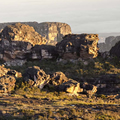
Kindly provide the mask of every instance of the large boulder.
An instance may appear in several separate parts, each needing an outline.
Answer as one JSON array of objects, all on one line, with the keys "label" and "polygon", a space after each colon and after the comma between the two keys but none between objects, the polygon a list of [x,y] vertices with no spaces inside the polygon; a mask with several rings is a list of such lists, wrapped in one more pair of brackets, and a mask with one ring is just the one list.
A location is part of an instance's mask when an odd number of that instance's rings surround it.
[{"label": "large boulder", "polygon": [[37,66],[35,66],[27,68],[24,74],[23,73],[23,78],[24,82],[28,84],[32,87],[39,87],[41,89],[47,84],[48,84],[50,79],[50,75],[48,75],[41,69]]},{"label": "large boulder", "polygon": [[98,41],[99,39],[97,34],[70,34],[65,36],[64,36],[62,41],[57,44],[56,46],[60,56],[64,59],[78,59],[79,57],[83,59],[86,59],[93,58],[97,57],[98,53],[98,46],[97,48]]},{"label": "large boulder", "polygon": [[16,80],[14,76],[6,75],[1,77],[0,78],[0,93],[9,93],[14,89]]},{"label": "large boulder", "polygon": [[69,93],[71,95],[77,95],[81,92],[83,92],[83,90],[84,89],[80,88],[80,83],[74,80],[70,79],[68,81],[61,84],[57,87],[59,91],[63,91]]},{"label": "large boulder", "polygon": [[56,72],[50,75],[50,82],[48,82],[52,85],[56,86],[66,82],[69,80],[63,72]]},{"label": "large boulder", "polygon": [[5,68],[5,66],[4,65],[0,65],[0,77],[2,77],[6,75],[11,75],[17,78],[22,77],[22,74],[21,73],[16,71],[17,70],[8,69],[10,68]]},{"label": "large boulder", "polygon": [[23,24],[19,23],[17,23],[15,24],[9,25],[4,28],[1,33],[1,36],[5,39],[12,41],[19,41],[28,42],[32,44],[33,46],[37,44],[39,45],[44,44],[48,43],[46,42],[48,41],[37,32],[34,30],[34,28],[28,25]]},{"label": "large boulder", "polygon": [[5,61],[9,61],[17,59],[21,59],[22,60],[27,58],[27,56],[26,55],[31,52],[32,44],[28,42],[18,41],[10,41],[6,39],[2,39],[0,42],[0,48],[1,46],[0,55],[0,59],[4,60]]}]

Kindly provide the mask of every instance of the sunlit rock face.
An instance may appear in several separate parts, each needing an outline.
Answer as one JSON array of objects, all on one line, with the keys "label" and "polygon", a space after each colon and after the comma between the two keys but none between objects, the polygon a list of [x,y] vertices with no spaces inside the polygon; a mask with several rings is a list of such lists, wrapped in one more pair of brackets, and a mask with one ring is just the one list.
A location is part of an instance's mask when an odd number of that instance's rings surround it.
[{"label": "sunlit rock face", "polygon": [[33,46],[37,44],[37,45],[46,44],[47,42],[48,41],[37,32],[35,31],[33,27],[31,27],[28,25],[23,24],[19,23],[17,23],[15,24],[9,25],[4,28],[1,33],[1,37],[3,37],[5,39],[12,41],[19,41],[28,42],[32,44]]},{"label": "sunlit rock face", "polygon": [[55,45],[56,43],[62,40],[62,37],[68,34],[71,34],[71,29],[69,25],[65,23],[53,22],[43,22],[45,23],[40,23],[39,26],[39,32],[41,35],[47,39],[48,39],[48,43],[47,44]]},{"label": "sunlit rock face", "polygon": [[[41,36],[45,37],[48,41],[47,44],[52,45],[54,45],[58,42],[62,40],[62,37],[68,34],[71,34],[71,28],[68,24],[64,23],[56,22],[45,22],[41,23],[35,22],[19,22],[26,25],[32,26],[31,29],[32,29],[34,28],[36,32],[38,32]],[[16,24],[16,22],[12,23],[0,23],[0,32],[1,32],[3,28],[4,30],[5,26],[7,26],[12,24]]]},{"label": "sunlit rock face", "polygon": [[67,36],[63,37],[63,40],[56,45],[58,51],[60,56],[64,59],[76,59],[80,58],[84,59],[95,58],[98,56],[98,46],[97,48],[98,41],[99,39],[97,34],[68,34],[70,35],[65,35]]}]

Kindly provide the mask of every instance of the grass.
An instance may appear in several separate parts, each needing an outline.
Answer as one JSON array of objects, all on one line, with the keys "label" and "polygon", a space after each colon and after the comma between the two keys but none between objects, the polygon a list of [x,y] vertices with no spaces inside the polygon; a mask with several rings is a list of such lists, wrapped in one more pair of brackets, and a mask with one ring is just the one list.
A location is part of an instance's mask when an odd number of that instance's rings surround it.
[{"label": "grass", "polygon": [[[63,92],[57,92],[51,89],[45,88],[41,90],[37,88],[30,88],[27,84],[23,83],[23,79],[22,78],[18,78],[16,82],[16,86],[15,89],[10,96],[2,97],[0,97],[0,119],[9,119],[7,120],[15,119],[19,120],[20,119],[25,120],[30,119],[30,120],[34,119],[41,120],[51,120],[58,119],[67,120],[71,119],[78,120],[84,119],[85,120],[116,120],[120,119],[120,100],[118,99],[109,99],[106,95],[102,94],[100,95],[96,95],[91,98],[87,98],[87,96],[82,94],[78,96],[69,96],[67,93]],[[88,79],[97,77],[101,75],[110,74],[118,74],[118,78],[120,78],[120,64],[119,59],[113,58],[111,61],[108,59],[97,58],[93,60],[95,61],[89,61],[87,66],[81,61],[79,61],[75,63],[68,62],[64,64],[65,63],[57,63],[56,61],[52,60],[30,61],[27,62],[27,63],[20,67],[9,67],[22,73],[24,73],[25,69],[31,66],[38,66],[42,69],[48,74],[50,74],[58,71],[62,71],[69,78],[71,78],[75,80],[81,81],[82,77],[85,81]],[[6,111],[6,113],[1,113],[1,111]],[[2,107],[1,106],[5,104],[7,105]],[[10,105],[12,104],[13,106]]]}]

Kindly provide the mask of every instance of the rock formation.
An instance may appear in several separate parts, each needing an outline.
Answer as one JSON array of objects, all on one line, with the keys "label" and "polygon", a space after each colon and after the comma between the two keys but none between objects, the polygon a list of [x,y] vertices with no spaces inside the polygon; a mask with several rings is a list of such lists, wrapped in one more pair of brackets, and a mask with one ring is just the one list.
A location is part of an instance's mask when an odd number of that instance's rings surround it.
[{"label": "rock formation", "polygon": [[22,76],[22,74],[21,73],[14,70],[8,69],[3,66],[5,65],[1,65],[0,68],[0,93],[8,93],[12,91],[13,90],[14,90],[16,79],[17,78],[23,77]]},{"label": "rock formation", "polygon": [[116,56],[120,58],[120,41],[116,43],[114,47],[112,47],[110,51],[110,55]]},{"label": "rock formation", "polygon": [[99,51],[102,52],[110,51],[110,50],[114,45],[115,47],[115,45],[119,40],[120,42],[120,36],[115,36],[117,37],[111,36],[110,36],[105,39],[105,43],[99,43],[98,46],[100,48]]},{"label": "rock formation", "polygon": [[9,25],[4,28],[1,33],[1,36],[5,39],[9,40],[10,41],[19,41],[28,42],[32,44],[33,46],[38,44],[39,45],[48,43],[46,42],[48,41],[37,32],[35,31],[33,27],[31,27],[28,25],[23,24],[19,23],[17,23],[15,24]]},{"label": "rock formation", "polygon": [[14,90],[16,80],[14,76],[6,75],[1,77],[0,78],[0,93],[7,93],[12,91],[13,90]]},{"label": "rock formation", "polygon": [[83,90],[84,89],[80,88],[80,83],[74,80],[70,79],[68,81],[63,83],[58,86],[58,90],[60,91],[64,91],[70,94],[71,95],[77,95],[81,92],[83,92]]},{"label": "rock formation", "polygon": [[17,78],[22,77],[22,74],[21,73],[14,70],[12,70],[8,68],[9,69],[5,68],[5,66],[4,65],[0,65],[0,77],[7,75],[12,75],[16,77]]},{"label": "rock formation", "polygon": [[[71,29],[69,25],[65,23],[55,22],[45,22],[41,23],[33,22],[22,22],[20,23],[25,24],[33,27],[35,30],[37,32],[41,35],[47,39],[48,39],[48,44],[53,45],[54,45],[58,42],[61,41],[63,36],[69,34],[71,34]],[[4,27],[12,24],[16,24],[14,23],[0,23],[0,30],[4,29]]]},{"label": "rock formation", "polygon": [[64,36],[62,41],[57,44],[56,46],[60,56],[64,59],[76,59],[80,57],[80,58],[85,59],[93,58],[97,57],[98,53],[98,46],[97,48],[98,41],[99,39],[97,34],[77,34],[79,35],[74,34],[71,34]]},{"label": "rock formation", "polygon": [[50,80],[49,84],[56,86],[66,82],[69,80],[64,73],[60,72],[56,72],[50,75]]},{"label": "rock formation", "polygon": [[39,26],[40,30],[39,33],[47,39],[49,40],[47,44],[51,44],[54,45],[58,42],[62,40],[62,37],[68,34],[71,34],[71,29],[69,25],[65,23],[53,22],[43,22],[45,23],[40,23]]},{"label": "rock formation", "polygon": [[36,60],[41,59],[53,59],[58,57],[58,54],[55,46],[47,45],[35,45],[31,50],[30,54],[28,55],[28,59]]},{"label": "rock formation", "polygon": [[24,74],[23,75],[24,82],[26,82],[32,87],[39,87],[41,89],[47,84],[48,84],[50,79],[50,75],[48,75],[42,70],[37,66],[35,66],[27,68]]}]

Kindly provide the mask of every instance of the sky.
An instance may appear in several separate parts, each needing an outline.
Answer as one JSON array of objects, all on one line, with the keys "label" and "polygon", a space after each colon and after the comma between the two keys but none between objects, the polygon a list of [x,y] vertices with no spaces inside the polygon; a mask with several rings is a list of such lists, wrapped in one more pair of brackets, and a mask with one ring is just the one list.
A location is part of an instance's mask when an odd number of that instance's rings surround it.
[{"label": "sky", "polygon": [[35,21],[39,23],[44,22],[61,22],[66,23],[70,25],[73,33],[103,33],[116,32],[120,32],[120,0],[0,0],[0,23],[7,22],[30,22]]}]

